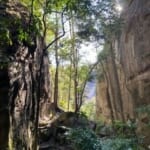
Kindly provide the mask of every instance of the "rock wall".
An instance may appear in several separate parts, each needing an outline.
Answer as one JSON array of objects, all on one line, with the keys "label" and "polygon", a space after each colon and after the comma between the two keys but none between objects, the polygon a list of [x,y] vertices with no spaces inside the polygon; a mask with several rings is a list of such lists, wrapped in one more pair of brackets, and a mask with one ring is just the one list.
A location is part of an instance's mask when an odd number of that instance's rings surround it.
[{"label": "rock wall", "polygon": [[[142,115],[137,115],[137,108],[144,106],[150,105],[150,29],[149,31],[150,23],[150,1],[146,0],[132,0],[122,15],[125,23],[123,27],[122,33],[120,38],[117,42],[117,47],[119,47],[115,49],[116,58],[115,58],[117,69],[122,98],[123,106],[123,113],[126,120],[133,118],[138,124],[138,128],[137,133],[145,135],[145,143],[149,144],[150,138],[150,130],[147,126],[148,122],[150,121],[150,117],[146,114]],[[113,105],[114,105],[114,101],[113,94],[116,90],[114,87],[114,92],[111,88],[113,82],[111,83],[113,79],[113,71],[111,65],[111,61],[110,63],[109,59],[105,65],[105,69],[107,72],[107,76],[109,80],[109,85],[107,84],[106,79],[98,83],[98,89],[99,91],[97,97],[97,101],[99,108],[97,108],[98,114],[105,114],[106,118],[110,118],[111,114],[110,110],[106,112],[109,107],[108,106],[107,93],[105,92],[107,86],[109,89],[109,94],[111,98],[111,103],[113,111],[114,117],[116,119],[118,119],[114,113],[118,113],[116,109]],[[103,90],[105,93],[104,95]]]},{"label": "rock wall", "polygon": [[150,24],[150,9],[149,11],[150,5],[150,1],[144,0],[143,1],[137,0],[133,0],[126,12],[125,11],[124,16],[126,23],[124,30],[121,37],[120,44],[120,48],[121,56],[120,54],[121,60],[121,64],[123,68],[129,89],[130,89],[136,104],[136,105],[140,106],[142,104],[147,104],[149,103],[150,95],[150,47],[150,32],[149,28]]},{"label": "rock wall", "polygon": [[2,0],[0,3],[0,81],[1,79],[0,86],[0,149],[6,150],[9,142],[10,149],[19,150],[23,149],[28,150],[37,150],[37,133],[40,105],[39,104],[49,100],[50,96],[49,93],[49,73],[48,56],[47,52],[43,50],[45,46],[43,39],[39,34],[38,29],[35,27],[38,25],[33,15],[30,14],[27,8],[23,6],[19,3],[12,1],[6,1]]}]

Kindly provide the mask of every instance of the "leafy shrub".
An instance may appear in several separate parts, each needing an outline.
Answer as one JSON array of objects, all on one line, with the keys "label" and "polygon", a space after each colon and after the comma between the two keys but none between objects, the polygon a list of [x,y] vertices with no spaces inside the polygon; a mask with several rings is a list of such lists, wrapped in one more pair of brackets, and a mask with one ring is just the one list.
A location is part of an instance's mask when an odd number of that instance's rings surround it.
[{"label": "leafy shrub", "polygon": [[[147,117],[147,118],[150,118],[148,117],[149,115],[150,116],[150,105],[145,105],[137,109],[137,111],[140,117],[141,114],[143,114],[147,115]],[[150,129],[150,119],[149,119],[147,121],[147,125]]]},{"label": "leafy shrub", "polygon": [[127,137],[136,136],[135,129],[136,131],[137,126],[135,122],[133,121],[129,121],[126,123],[124,123],[120,121],[116,121],[113,123],[113,127],[115,131],[117,136],[122,137]]},{"label": "leafy shrub", "polygon": [[136,110],[140,113],[146,113],[150,114],[150,105],[145,105],[141,107]]},{"label": "leafy shrub", "polygon": [[116,137],[110,138],[98,138],[94,132],[89,129],[85,129],[77,128],[79,129],[75,129],[71,130],[71,131],[69,135],[69,139],[73,142],[73,147],[77,150],[140,150],[139,145],[139,140],[138,142],[137,138],[120,138]]},{"label": "leafy shrub", "polygon": [[72,141],[73,142],[73,146],[74,146],[76,150],[101,150],[101,147],[100,142],[94,132],[89,129],[83,129],[79,128],[77,129],[73,129],[70,133],[70,137],[69,137]]},{"label": "leafy shrub", "polygon": [[95,102],[91,101],[92,102],[85,103],[81,108],[81,113],[85,115],[88,119],[93,120],[94,120],[96,115],[95,116],[96,111],[95,110]]},{"label": "leafy shrub", "polygon": [[107,139],[101,140],[101,142],[102,150],[139,150],[138,147],[138,145],[136,139],[132,139],[118,138],[114,138],[112,139]]}]

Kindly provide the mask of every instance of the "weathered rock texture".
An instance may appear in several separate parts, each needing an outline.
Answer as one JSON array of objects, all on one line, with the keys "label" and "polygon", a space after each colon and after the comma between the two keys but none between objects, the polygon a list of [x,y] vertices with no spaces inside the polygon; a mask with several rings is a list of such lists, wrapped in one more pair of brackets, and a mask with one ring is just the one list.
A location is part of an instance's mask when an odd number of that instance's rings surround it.
[{"label": "weathered rock texture", "polygon": [[[125,21],[125,24],[119,41],[117,41],[118,48],[115,49],[116,58],[115,58],[121,92],[123,107],[122,111],[126,120],[133,118],[138,121],[139,128],[138,131],[146,136],[145,138],[145,142],[149,143],[150,139],[150,129],[146,127],[147,123],[150,118],[150,116],[143,115],[138,116],[136,111],[138,107],[149,105],[150,103],[150,28],[149,30],[150,24],[150,1],[146,0],[132,0],[123,14],[123,17]],[[115,100],[114,96],[117,90],[113,84],[117,84],[113,77],[114,73],[111,61],[108,59],[105,65],[104,64],[109,84],[107,84],[106,79],[101,80],[98,84],[97,93],[97,114],[104,114],[105,118],[111,118],[111,117],[113,111],[114,119],[118,119],[117,114],[119,109],[115,105]],[[108,94],[109,92],[109,97],[111,101],[112,112],[110,110],[110,106],[108,102]],[[142,121],[146,120],[145,123]]]},{"label": "weathered rock texture", "polygon": [[[0,149],[5,150],[8,146],[8,142],[10,145],[11,149],[18,150],[37,150],[37,132],[39,111],[40,109],[39,104],[49,100],[49,75],[48,56],[45,50],[43,52],[44,44],[43,40],[38,33],[33,16],[29,12],[26,7],[23,6],[19,3],[12,2],[0,1]],[[8,141],[9,136],[9,143]]]}]

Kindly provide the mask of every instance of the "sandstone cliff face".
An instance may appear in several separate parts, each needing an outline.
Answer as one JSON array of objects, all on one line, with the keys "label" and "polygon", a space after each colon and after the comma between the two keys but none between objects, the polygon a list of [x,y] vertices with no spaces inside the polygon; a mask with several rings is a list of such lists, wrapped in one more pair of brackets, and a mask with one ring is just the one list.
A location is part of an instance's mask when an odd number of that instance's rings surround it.
[{"label": "sandstone cliff face", "polygon": [[[128,6],[123,14],[123,17],[125,21],[120,39],[118,42],[118,47],[115,51],[116,57],[116,63],[120,86],[123,105],[123,112],[126,120],[130,118],[135,118],[139,126],[138,132],[146,135],[145,142],[149,143],[150,139],[149,134],[150,136],[150,129],[146,127],[147,123],[150,118],[150,116],[142,115],[138,116],[136,111],[138,107],[144,106],[150,104],[150,28],[150,0],[132,0]],[[116,90],[115,88],[114,91],[110,88],[112,83],[115,83],[110,81],[113,80],[113,72],[112,67],[106,67],[107,72],[109,79],[109,92],[111,99],[112,107],[114,114],[118,111],[114,107],[114,101],[113,94]],[[107,115],[105,116],[109,116],[112,114],[109,112],[105,113],[108,108],[105,103],[107,103],[107,97],[102,93],[101,98],[97,95],[97,104],[98,102],[101,109],[101,113]],[[102,88],[106,87],[104,83],[107,85],[106,81],[102,81],[105,83],[99,82],[99,89],[101,89],[99,93],[103,92]],[[112,62],[108,61],[106,66],[110,66]],[[144,123],[143,120],[147,120]],[[116,117],[113,118],[117,119]]]},{"label": "sandstone cliff face", "polygon": [[49,95],[49,75],[48,56],[45,50],[43,52],[44,44],[43,40],[37,32],[33,18],[31,18],[30,14],[27,8],[18,3],[10,1],[0,1],[0,67],[0,107],[0,149],[6,150],[8,146],[8,136],[10,137],[10,141],[9,141],[11,149],[19,150],[23,149],[30,150],[35,150],[37,146],[37,134],[38,120],[40,105],[40,101],[48,100],[50,96]]},{"label": "sandstone cliff face", "polygon": [[150,5],[150,1],[144,0],[142,1],[138,0],[134,0],[130,5],[126,12],[125,11],[124,17],[126,22],[126,26],[124,28],[123,34],[122,34],[120,43],[121,61],[122,66],[127,80],[129,89],[131,89],[132,95],[135,100],[136,105],[147,104],[150,102],[150,50],[150,29],[149,31],[150,23],[150,9],[149,11]]},{"label": "sandstone cliff face", "polygon": [[[121,62],[126,79],[126,85],[129,92],[132,97],[132,98],[134,109],[138,108],[142,106],[146,106],[150,104],[150,29],[149,31],[150,25],[150,1],[144,0],[133,0],[124,15],[124,17],[126,21],[126,25],[124,28],[123,35],[122,33],[120,44],[121,58],[122,62]],[[147,125],[150,118],[150,116],[142,115],[140,115],[138,119],[138,123],[140,127],[139,126],[138,132],[142,132],[146,137],[145,138],[145,142],[149,144],[150,140],[150,129],[145,126]],[[148,120],[145,123],[144,120]]]}]

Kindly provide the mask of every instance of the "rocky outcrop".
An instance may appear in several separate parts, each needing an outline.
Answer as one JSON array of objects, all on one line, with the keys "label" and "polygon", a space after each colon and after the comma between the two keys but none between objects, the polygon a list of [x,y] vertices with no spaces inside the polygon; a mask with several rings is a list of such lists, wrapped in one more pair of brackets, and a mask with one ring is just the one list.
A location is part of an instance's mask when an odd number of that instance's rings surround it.
[{"label": "rocky outcrop", "polygon": [[[150,32],[149,28],[150,24],[150,1],[144,0],[132,0],[122,15],[125,21],[121,35],[120,39],[117,42],[117,48],[115,48],[117,72],[118,74],[122,100],[123,106],[123,113],[126,120],[132,119],[136,120],[139,127],[138,132],[146,136],[144,141],[149,144],[148,142],[150,141],[149,133],[150,129],[146,127],[149,119],[149,116],[145,114],[143,115],[137,115],[137,109],[140,107],[150,105],[150,47]],[[107,93],[101,93],[106,90],[107,86],[109,89],[109,96],[112,97],[111,100],[112,110],[115,117],[113,118],[117,119],[115,114],[117,110],[114,108],[114,104],[113,93],[116,92],[116,88],[111,88],[113,79],[113,71],[111,65],[111,61],[110,63],[109,59],[105,65],[105,70],[107,70],[107,74],[109,81],[109,86],[105,80],[101,81],[97,84],[100,90],[99,93],[102,94],[101,97],[97,96],[97,102],[99,105],[101,113],[110,118],[111,112],[106,110],[109,108],[108,103]],[[147,120],[144,124],[143,120]],[[99,108],[97,110],[99,113]]]},{"label": "rocky outcrop", "polygon": [[[37,18],[29,13],[28,9],[19,3],[12,1],[5,1],[1,0],[0,3],[0,67],[0,107],[0,149],[6,150],[9,144],[10,149],[19,150],[23,149],[30,150],[37,150],[37,137],[38,119],[40,107],[39,103],[49,100],[49,75],[48,56],[47,52],[43,50],[45,45],[43,39],[39,34],[38,29],[38,22],[35,22]],[[9,142],[8,141],[8,135],[9,137]]]}]

